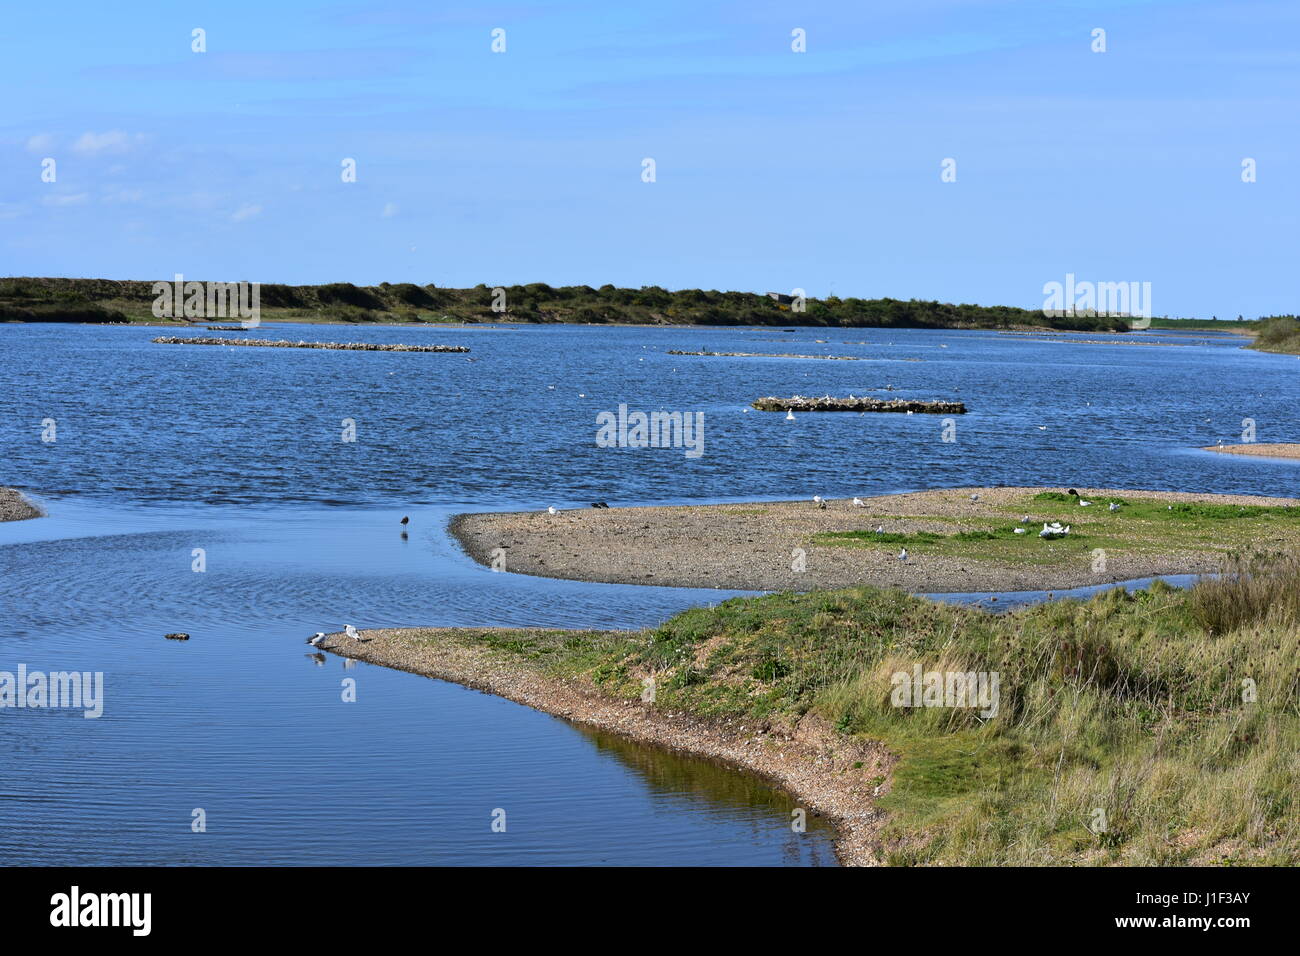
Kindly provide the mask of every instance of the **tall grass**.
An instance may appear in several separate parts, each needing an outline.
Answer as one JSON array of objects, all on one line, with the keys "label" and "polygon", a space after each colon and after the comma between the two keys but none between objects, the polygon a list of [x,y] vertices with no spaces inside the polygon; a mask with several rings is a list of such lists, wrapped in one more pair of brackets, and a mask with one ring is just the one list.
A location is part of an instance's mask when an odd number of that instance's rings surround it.
[{"label": "tall grass", "polygon": [[1191,591],[1189,600],[1196,621],[1210,633],[1223,633],[1271,617],[1283,622],[1294,623],[1300,620],[1300,555],[1282,553],[1246,556],[1235,555],[1228,559],[1219,577],[1202,579]]},{"label": "tall grass", "polygon": [[[1060,601],[1000,614],[869,588],[737,599],[680,614],[652,632],[556,637],[550,644],[531,637],[526,655],[553,671],[590,680],[611,694],[636,697],[646,673],[658,677],[658,706],[702,715],[743,717],[748,725],[795,725],[811,713],[844,735],[881,742],[900,757],[880,805],[888,814],[881,850],[894,863],[1061,864],[1300,863],[1300,557],[1276,555],[1236,559],[1219,575],[1183,592],[1158,582],[1141,592],[1107,591],[1085,601]],[[891,700],[891,676],[920,664],[925,671],[997,672],[1001,697],[996,715],[986,719],[972,709],[896,707]]]}]

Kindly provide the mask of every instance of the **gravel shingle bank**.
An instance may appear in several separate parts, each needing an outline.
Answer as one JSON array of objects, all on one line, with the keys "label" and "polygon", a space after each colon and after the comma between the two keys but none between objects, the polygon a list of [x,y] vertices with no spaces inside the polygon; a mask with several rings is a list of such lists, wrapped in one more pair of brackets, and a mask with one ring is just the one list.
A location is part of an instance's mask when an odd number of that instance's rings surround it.
[{"label": "gravel shingle bank", "polygon": [[[452,521],[450,531],[475,560],[490,565],[494,549],[503,549],[505,571],[548,577],[614,583],[751,590],[800,591],[868,585],[903,588],[913,593],[1063,589],[1163,575],[1217,571],[1223,555],[1216,551],[1160,550],[1159,544],[1110,554],[1101,573],[1088,554],[1065,565],[1015,564],[942,555],[911,555],[905,563],[895,557],[899,547],[863,548],[813,544],[813,537],[822,532],[872,530],[882,525],[889,534],[952,533],[967,521],[1007,520],[1006,509],[1025,496],[1057,488],[963,488],[866,498],[861,509],[844,499],[829,501],[823,511],[810,500],[712,505],[564,510],[553,516],[545,512],[465,514]],[[1252,496],[1079,489],[1086,498],[1113,496],[1248,505],[1298,504],[1297,500]],[[1042,541],[1044,560],[1063,543]],[[804,551],[805,571],[795,571],[796,548]],[[1038,529],[1031,513],[1030,536]],[[1264,541],[1260,545],[1278,548],[1278,542]]]},{"label": "gravel shingle bank", "polygon": [[42,512],[28,501],[21,493],[13,489],[0,487],[0,521],[6,521],[23,520],[42,516]]},{"label": "gravel shingle bank", "polygon": [[958,402],[893,399],[888,400],[853,396],[847,398],[794,396],[790,398],[764,397],[752,401],[752,407],[761,411],[830,412],[879,412],[945,414],[964,414],[966,409],[963,403]]},{"label": "gravel shingle bank", "polygon": [[272,348],[300,348],[369,351],[463,353],[471,351],[468,347],[458,346],[320,342],[255,339],[241,339],[202,337],[161,336],[152,340],[155,344],[168,344],[265,347]]},{"label": "gravel shingle bank", "polygon": [[871,865],[880,862],[871,846],[884,817],[874,806],[875,798],[889,789],[888,773],[895,761],[882,746],[847,739],[810,713],[795,726],[743,726],[731,721],[709,721],[603,695],[584,682],[556,679],[475,643],[475,636],[494,629],[435,628],[363,631],[361,643],[336,633],[328,636],[319,647],[332,653],[482,690],[562,718],[686,754],[707,758],[751,772],[792,793],[803,808],[825,815],[836,826],[836,852],[842,864]]},{"label": "gravel shingle bank", "polygon": [[786,358],[795,359],[814,359],[856,361],[866,360],[862,357],[827,355],[815,355],[784,353],[759,353],[696,351],[670,350],[666,354],[682,356],[740,357]]},{"label": "gravel shingle bank", "polygon": [[1292,459],[1300,459],[1300,443],[1250,443],[1242,444],[1205,447],[1204,450],[1237,455]]}]

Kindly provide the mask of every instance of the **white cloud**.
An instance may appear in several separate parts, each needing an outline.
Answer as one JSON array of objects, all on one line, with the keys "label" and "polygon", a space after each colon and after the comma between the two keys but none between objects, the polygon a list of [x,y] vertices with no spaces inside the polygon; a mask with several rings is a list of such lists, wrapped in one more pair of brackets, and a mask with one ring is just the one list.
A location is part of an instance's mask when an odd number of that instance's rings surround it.
[{"label": "white cloud", "polygon": [[112,130],[101,133],[90,131],[83,133],[73,146],[74,151],[86,155],[95,155],[101,153],[121,153],[127,151],[143,138],[137,134],[133,137],[120,130]]},{"label": "white cloud", "polygon": [[262,211],[262,206],[255,204],[244,204],[237,209],[230,217],[232,221],[239,222],[245,221],[257,217]]},{"label": "white cloud", "polygon": [[53,147],[55,142],[55,138],[52,134],[46,133],[40,133],[32,136],[26,141],[26,148],[29,152],[36,153],[48,153]]}]

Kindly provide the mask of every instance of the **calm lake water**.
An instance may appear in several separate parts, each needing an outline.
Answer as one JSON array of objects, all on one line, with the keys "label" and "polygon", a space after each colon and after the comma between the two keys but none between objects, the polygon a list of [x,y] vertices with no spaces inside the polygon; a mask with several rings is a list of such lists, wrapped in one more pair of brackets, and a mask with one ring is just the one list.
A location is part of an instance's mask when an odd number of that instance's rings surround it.
[{"label": "calm lake water", "polygon": [[[587,584],[492,573],[468,560],[445,535],[446,520],[460,511],[743,499],[862,495],[962,484],[1075,485],[1297,495],[1295,464],[1212,455],[1196,446],[1239,441],[1245,417],[1255,420],[1258,441],[1297,441],[1298,360],[1242,350],[1228,335],[1027,336],[974,332],[543,327],[451,329],[278,326],[232,336],[469,345],[471,354],[437,354],[153,346],[154,329],[0,325],[0,483],[26,489],[50,510],[49,518],[0,525],[0,667],[105,672],[104,717],[54,710],[0,710],[0,863],[337,864],[834,864],[829,830],[814,819],[805,835],[790,832],[790,800],[748,776],[586,731],[519,705],[443,682],[307,654],[302,640],[314,630],[411,625],[645,626],[729,592]],[[970,409],[947,444],[937,416],[776,415],[745,411],[754,397],[798,393],[961,399]],[[705,412],[705,451],[597,448],[597,413],[629,409]],[[862,362],[668,356],[671,349],[865,356]],[[357,702],[342,702],[341,681],[356,678]],[[193,809],[206,812],[207,833],[190,832]],[[491,832],[493,809],[506,810],[507,832]],[[207,571],[192,572],[193,548],[205,549]],[[56,421],[57,441],[42,442],[43,420]],[[355,421],[356,442],[340,441],[345,419]],[[187,644],[162,640],[177,629],[194,636]],[[413,518],[405,541],[396,521]]]}]

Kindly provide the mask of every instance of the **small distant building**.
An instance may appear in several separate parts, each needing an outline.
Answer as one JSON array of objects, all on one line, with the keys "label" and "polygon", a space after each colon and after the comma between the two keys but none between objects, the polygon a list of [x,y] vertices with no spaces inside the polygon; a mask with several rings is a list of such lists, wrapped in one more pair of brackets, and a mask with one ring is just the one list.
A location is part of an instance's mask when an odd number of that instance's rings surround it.
[{"label": "small distant building", "polygon": [[765,295],[778,303],[788,305],[793,303],[795,299],[791,296],[775,292],[769,292]]}]

